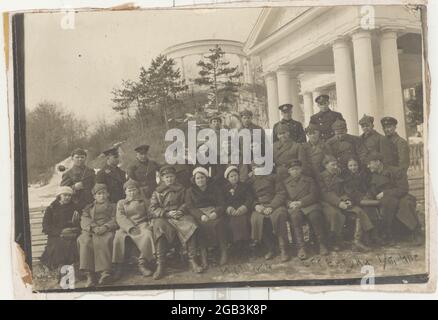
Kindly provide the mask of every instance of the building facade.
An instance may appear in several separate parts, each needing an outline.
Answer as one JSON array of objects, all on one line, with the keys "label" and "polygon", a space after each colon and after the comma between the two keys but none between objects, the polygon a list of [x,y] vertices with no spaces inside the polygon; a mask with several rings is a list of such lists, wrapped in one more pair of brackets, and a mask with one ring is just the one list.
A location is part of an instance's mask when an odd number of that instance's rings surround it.
[{"label": "building facade", "polygon": [[[244,47],[244,51],[249,57],[258,56],[261,62],[267,90],[269,123],[271,127],[280,118],[278,104],[289,103],[299,107],[294,108],[294,118],[307,125],[312,114],[318,111],[313,99],[319,94],[326,93],[332,97],[332,108],[342,113],[347,122],[349,133],[359,134],[358,120],[365,114],[372,115],[378,121],[385,116],[392,116],[398,119],[399,134],[406,137],[405,111],[406,94],[416,85],[422,82],[422,54],[421,19],[419,11],[402,6],[329,6],[325,7],[284,7],[263,9]],[[380,131],[380,124],[375,127]]]}]

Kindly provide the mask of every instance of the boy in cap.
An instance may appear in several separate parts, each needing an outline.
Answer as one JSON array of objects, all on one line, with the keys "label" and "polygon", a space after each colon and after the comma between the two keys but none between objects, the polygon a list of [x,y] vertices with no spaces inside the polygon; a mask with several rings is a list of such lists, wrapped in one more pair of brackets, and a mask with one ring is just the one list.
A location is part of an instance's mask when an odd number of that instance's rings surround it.
[{"label": "boy in cap", "polygon": [[408,181],[406,175],[402,169],[384,165],[382,153],[371,153],[368,158],[368,167],[372,174],[370,185],[370,192],[374,198],[380,201],[380,210],[383,217],[383,226],[384,230],[383,235],[384,239],[387,244],[393,244],[394,240],[393,238],[394,224],[396,220],[402,223],[411,233],[415,241],[419,242],[418,234],[419,236],[420,226],[416,212],[416,198],[408,193],[409,189]]},{"label": "boy in cap", "polygon": [[317,126],[320,132],[321,139],[325,141],[332,137],[333,137],[334,133],[332,129],[332,124],[337,120],[344,120],[342,114],[338,112],[329,109],[329,95],[323,94],[315,98],[315,101],[320,109],[319,112],[311,116],[310,123]]},{"label": "boy in cap", "polygon": [[153,192],[157,186],[157,176],[159,169],[159,165],[154,161],[148,158],[149,145],[144,144],[138,146],[134,149],[136,153],[136,162],[127,169],[128,178],[138,182],[141,192],[146,199],[150,199]]},{"label": "boy in cap", "polygon": [[86,287],[90,287],[95,285],[95,273],[100,273],[99,284],[103,285],[109,282],[111,274],[112,251],[114,235],[115,231],[118,227],[115,220],[116,206],[109,201],[109,194],[106,185],[97,183],[92,190],[95,201],[84,208],[81,218],[81,226],[82,232],[78,239],[78,243],[80,259],[80,269],[86,273],[87,278]]},{"label": "boy in cap", "polygon": [[351,157],[356,158],[361,151],[361,147],[359,139],[357,136],[354,136],[347,133],[347,126],[345,121],[337,119],[332,125],[332,128],[335,134],[335,135],[326,142],[331,151],[331,154],[336,156],[341,169],[343,173],[347,170],[347,162]]},{"label": "boy in cap", "polygon": [[309,125],[305,130],[309,140],[302,145],[306,159],[309,161],[309,166],[311,170],[310,175],[315,179],[319,179],[319,174],[323,171],[323,167],[322,163],[325,156],[332,154],[330,149],[324,141],[320,138],[320,134],[319,127],[313,124],[309,124]]},{"label": "boy in cap", "polygon": [[123,185],[126,181],[126,174],[123,170],[118,167],[119,161],[119,155],[117,147],[112,147],[102,152],[106,157],[106,164],[98,172],[96,176],[96,183],[105,184],[107,187],[109,194],[109,201],[112,203],[116,203],[120,200],[124,198],[124,194]]},{"label": "boy in cap", "polygon": [[275,142],[273,146],[273,160],[275,165],[276,173],[279,178],[283,178],[287,176],[287,167],[291,159],[299,159],[303,163],[307,163],[304,151],[301,144],[298,143],[291,139],[289,127],[281,123],[277,128],[278,141]]},{"label": "boy in cap", "polygon": [[[257,175],[253,174],[248,181],[254,195],[253,210],[251,217],[251,224],[252,228],[251,235],[252,240],[256,243],[264,242],[267,252],[265,255],[265,260],[271,260],[274,256],[275,241],[278,241],[280,252],[280,258],[281,262],[285,262],[289,260],[289,256],[287,250],[288,245],[287,228],[287,211],[285,207],[286,197],[286,191],[280,180],[274,175]],[[262,166],[254,162],[252,166],[253,169]]]},{"label": "boy in cap", "polygon": [[152,222],[154,238],[156,246],[157,268],[153,276],[156,280],[161,278],[165,275],[166,261],[166,255],[168,250],[168,246],[174,243],[177,238],[182,246],[187,245],[189,263],[193,272],[200,273],[203,271],[196,261],[196,252],[197,250],[195,233],[198,227],[193,217],[187,214],[185,202],[185,190],[183,186],[176,181],[176,171],[174,167],[165,164],[160,170],[161,182],[152,195],[150,206],[150,214]]},{"label": "boy in cap", "polygon": [[294,141],[298,143],[302,143],[306,142],[306,136],[303,127],[301,123],[292,119],[292,115],[293,105],[291,104],[283,104],[278,107],[281,112],[282,119],[274,125],[273,130],[273,142],[278,141],[278,130],[279,126],[283,125],[287,127],[290,133],[290,138]]},{"label": "boy in cap", "polygon": [[72,188],[74,192],[72,200],[75,202],[79,209],[83,209],[87,204],[92,203],[94,199],[91,191],[95,183],[95,174],[94,170],[90,168],[85,165],[87,154],[85,150],[78,148],[71,153],[71,157],[73,162],[73,166],[67,171],[63,174],[60,185],[63,186],[68,186]]},{"label": "boy in cap", "polygon": [[389,155],[391,158],[387,161],[389,165],[394,166],[400,169],[407,175],[407,171],[409,167],[410,163],[410,154],[409,145],[407,141],[399,136],[396,131],[397,123],[398,123],[396,119],[392,117],[385,117],[381,119],[381,124],[386,137],[391,143],[395,148],[392,149],[393,152]]},{"label": "boy in cap", "polygon": [[364,230],[367,233],[373,229],[373,226],[365,211],[360,208],[347,194],[345,191],[344,181],[341,177],[341,170],[339,169],[337,159],[332,156],[326,156],[323,162],[325,170],[320,177],[320,184],[322,199],[322,206],[324,215],[329,226],[330,238],[335,251],[339,251],[342,245],[343,239],[342,234],[345,221],[347,215],[352,215],[355,221],[354,240],[353,244],[355,249],[359,251],[367,251],[370,249],[362,243],[362,235]]},{"label": "boy in cap", "polygon": [[288,169],[289,176],[283,181],[287,194],[287,207],[294,234],[298,245],[298,257],[302,260],[307,258],[305,247],[303,232],[304,218],[308,218],[319,245],[319,251],[321,255],[327,255],[328,251],[325,242],[323,226],[323,219],[321,210],[321,206],[318,201],[318,190],[315,182],[312,178],[302,174],[302,163],[299,159],[294,159],[289,162]]}]

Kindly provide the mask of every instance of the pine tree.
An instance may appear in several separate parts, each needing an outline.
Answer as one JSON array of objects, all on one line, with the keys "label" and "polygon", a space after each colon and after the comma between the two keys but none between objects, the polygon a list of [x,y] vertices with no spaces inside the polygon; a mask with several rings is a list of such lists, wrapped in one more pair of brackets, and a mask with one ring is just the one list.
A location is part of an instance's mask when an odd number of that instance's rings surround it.
[{"label": "pine tree", "polygon": [[238,71],[238,66],[230,67],[230,62],[225,60],[225,53],[218,44],[213,48],[208,50],[211,52],[196,64],[200,67],[199,76],[201,77],[194,79],[195,84],[208,87],[208,91],[209,105],[215,107],[217,111],[221,111],[219,107],[223,104],[228,104],[234,102],[237,96],[238,89],[241,85],[239,80],[242,75],[242,73]]}]

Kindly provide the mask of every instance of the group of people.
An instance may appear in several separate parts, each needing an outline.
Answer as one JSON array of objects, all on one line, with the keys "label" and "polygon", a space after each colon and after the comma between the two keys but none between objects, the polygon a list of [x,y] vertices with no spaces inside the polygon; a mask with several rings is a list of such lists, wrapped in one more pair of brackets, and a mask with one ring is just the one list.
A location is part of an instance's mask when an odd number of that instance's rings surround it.
[{"label": "group of people", "polygon": [[[255,175],[254,170],[259,163],[232,165],[216,164],[200,166],[186,164],[160,165],[148,157],[149,145],[141,145],[136,148],[136,163],[130,166],[125,173],[119,166],[118,148],[105,149],[106,163],[97,173],[85,165],[87,154],[82,148],[72,151],[73,167],[63,174],[61,185],[52,204],[46,209],[43,221],[43,232],[49,236],[41,261],[51,268],[79,262],[79,269],[86,274],[86,286],[103,285],[119,279],[125,269],[126,257],[130,247],[137,251],[138,268],[143,276],[159,279],[165,276],[169,250],[176,247],[181,252],[185,252],[191,269],[195,273],[205,272],[209,266],[211,248],[219,248],[218,264],[223,265],[228,263],[230,247],[237,255],[256,254],[259,249],[264,249],[264,258],[271,261],[278,252],[281,263],[290,260],[290,243],[294,243],[298,259],[308,259],[309,252],[303,230],[304,224],[309,226],[311,241],[320,255],[326,255],[331,251],[343,250],[348,242],[358,251],[369,251],[371,246],[393,245],[395,225],[399,223],[409,235],[419,235],[420,226],[416,212],[416,198],[409,194],[407,171],[409,164],[409,148],[407,142],[396,133],[397,120],[390,117],[380,119],[385,136],[375,131],[373,117],[364,115],[359,122],[363,132],[361,136],[349,135],[342,114],[329,109],[329,96],[321,95],[315,99],[321,110],[312,116],[307,129],[291,118],[293,107],[290,103],[279,106],[283,119],[273,127],[273,153],[274,171],[268,175]],[[262,128],[253,123],[251,111],[245,110],[240,113],[242,127],[251,130]],[[212,129],[219,130],[223,120],[217,115],[209,120]],[[349,229],[353,236],[348,236]]]}]

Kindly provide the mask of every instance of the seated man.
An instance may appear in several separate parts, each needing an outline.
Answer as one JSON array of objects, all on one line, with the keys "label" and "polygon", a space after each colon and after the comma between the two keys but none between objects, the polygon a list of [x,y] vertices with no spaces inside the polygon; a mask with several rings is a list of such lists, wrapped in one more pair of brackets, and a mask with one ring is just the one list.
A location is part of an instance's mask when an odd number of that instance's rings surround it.
[{"label": "seated man", "polygon": [[418,238],[420,226],[416,212],[416,198],[408,193],[409,187],[407,178],[405,173],[404,168],[397,168],[386,166],[383,162],[383,156],[379,153],[371,153],[368,158],[368,167],[372,173],[370,185],[371,193],[375,198],[380,201],[380,210],[383,217],[384,239],[387,244],[393,244],[393,226],[396,218],[411,231],[415,241],[418,242]]},{"label": "seated man", "polygon": [[113,246],[113,261],[116,270],[114,274],[114,279],[119,279],[122,274],[121,264],[125,261],[126,240],[130,238],[140,252],[138,260],[138,268],[142,275],[146,277],[150,276],[154,273],[148,268],[148,264],[154,259],[154,242],[152,230],[148,215],[149,208],[149,201],[145,200],[141,192],[140,186],[136,181],[129,179],[124,185],[124,189],[126,194],[126,198],[118,201],[116,209],[116,221],[120,228],[116,231]]},{"label": "seated man", "polygon": [[341,171],[338,166],[338,161],[332,156],[326,156],[323,162],[325,169],[320,178],[320,185],[322,196],[322,205],[324,215],[329,226],[330,238],[333,244],[333,249],[339,252],[343,240],[342,233],[346,215],[352,215],[355,221],[354,242],[354,249],[361,251],[368,251],[369,248],[362,243],[362,231],[368,232],[372,230],[373,226],[365,211],[355,204],[351,198],[346,194],[344,186],[344,181],[341,177]]},{"label": "seated man", "polygon": [[303,231],[304,217],[307,217],[310,222],[311,226],[319,244],[319,250],[321,255],[327,255],[328,251],[325,244],[321,206],[318,201],[318,195],[317,186],[314,180],[310,177],[302,175],[302,162],[296,159],[290,161],[288,168],[289,177],[283,181],[287,194],[287,207],[293,229],[299,249],[298,253],[298,257],[303,260],[307,258],[304,242]]},{"label": "seated man", "polygon": [[99,285],[107,284],[110,279],[112,256],[112,251],[114,235],[115,231],[118,227],[115,220],[116,209],[116,205],[109,201],[109,193],[106,185],[97,183],[93,188],[92,192],[96,201],[85,208],[81,217],[81,224],[82,232],[78,239],[78,244],[80,256],[80,269],[86,273],[87,278],[86,287],[92,287],[95,283],[94,273],[100,273]]},{"label": "seated man", "polygon": [[309,163],[310,170],[310,174],[313,178],[317,180],[320,174],[323,170],[322,162],[325,156],[332,154],[330,149],[325,142],[321,139],[320,134],[319,127],[313,124],[309,124],[305,131],[308,137],[308,141],[302,144],[305,156]]},{"label": "seated man", "polygon": [[[288,239],[287,236],[287,211],[285,207],[286,195],[284,187],[275,175],[257,175],[253,174],[248,181],[254,195],[254,210],[251,216],[251,224],[252,228],[251,239],[257,243],[263,241],[267,248],[267,252],[265,256],[266,261],[274,258],[274,235],[277,236],[281,257],[281,262],[285,262],[289,260],[289,256],[287,252]],[[267,228],[267,224],[272,224],[272,234]],[[255,168],[260,165],[253,163],[252,167]]]}]

